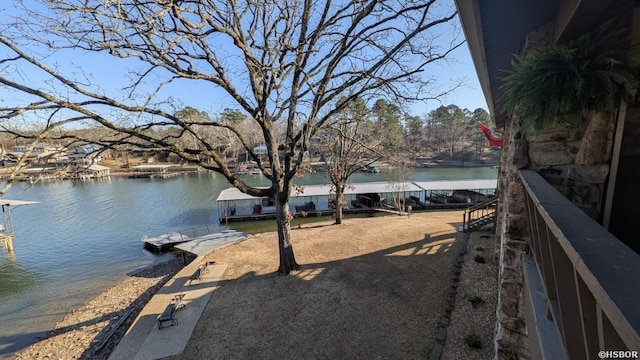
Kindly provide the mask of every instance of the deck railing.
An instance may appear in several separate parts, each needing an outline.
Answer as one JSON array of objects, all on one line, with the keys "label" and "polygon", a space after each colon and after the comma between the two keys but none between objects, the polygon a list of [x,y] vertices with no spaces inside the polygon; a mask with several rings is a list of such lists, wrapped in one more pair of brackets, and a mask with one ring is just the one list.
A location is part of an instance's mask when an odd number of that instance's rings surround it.
[{"label": "deck railing", "polygon": [[[534,171],[524,170],[519,173],[526,190],[526,207],[531,240],[530,254],[523,255],[525,312],[532,359],[594,359],[618,357],[637,358],[640,345],[640,256],[594,221],[562,195]],[[626,353],[613,353],[613,351],[629,351]]]},{"label": "deck railing", "polygon": [[467,208],[463,216],[463,228],[466,233],[494,221],[497,203],[498,199],[496,195],[482,202]]}]

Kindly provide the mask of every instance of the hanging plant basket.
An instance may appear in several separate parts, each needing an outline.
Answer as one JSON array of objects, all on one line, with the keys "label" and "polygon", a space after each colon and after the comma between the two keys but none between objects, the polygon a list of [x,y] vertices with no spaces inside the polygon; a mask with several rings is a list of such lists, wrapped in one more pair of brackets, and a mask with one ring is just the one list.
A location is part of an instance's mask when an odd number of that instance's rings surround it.
[{"label": "hanging plant basket", "polygon": [[639,81],[635,70],[626,65],[623,50],[627,37],[626,32],[614,29],[615,22],[609,21],[595,30],[567,44],[554,44],[524,56],[516,56],[512,63],[512,70],[502,79],[505,92],[504,112],[515,117],[523,127],[546,128],[560,124],[575,130],[585,129],[579,151],[576,157],[576,164],[587,165],[609,161],[608,140],[613,129],[614,114],[621,100],[633,101],[637,94]]}]

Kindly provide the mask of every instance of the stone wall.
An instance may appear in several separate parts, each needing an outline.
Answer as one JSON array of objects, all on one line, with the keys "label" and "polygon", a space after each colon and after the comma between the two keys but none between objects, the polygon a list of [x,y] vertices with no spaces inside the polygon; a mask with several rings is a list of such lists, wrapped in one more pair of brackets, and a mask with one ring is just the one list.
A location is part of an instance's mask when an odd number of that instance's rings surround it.
[{"label": "stone wall", "polygon": [[502,150],[498,185],[500,198],[496,223],[497,259],[499,266],[499,290],[496,333],[496,349],[497,359],[527,359],[529,355],[522,303],[522,277],[521,256],[528,251],[529,243],[528,227],[525,210],[525,190],[518,174],[519,169],[531,169],[535,170],[571,201],[595,219],[599,218],[605,184],[609,170],[609,162],[590,165],[575,165],[575,157],[581,142],[581,132],[559,127],[543,130],[523,130],[511,122],[505,125],[505,145]]},{"label": "stone wall", "polygon": [[582,142],[582,133],[578,130],[573,130],[560,127],[546,130],[528,130],[526,136],[529,144],[528,155],[531,163],[525,167],[535,170],[574,204],[595,220],[600,220],[603,197],[606,180],[609,173],[612,142],[613,120],[609,129],[599,135],[607,141],[607,154],[603,156],[596,162],[590,165],[579,165],[575,163],[576,155],[581,147],[583,151],[594,143],[588,141]]},{"label": "stone wall", "polygon": [[[495,343],[497,359],[530,359],[524,314],[522,295],[523,274],[521,260],[522,254],[528,252],[530,242],[526,217],[525,190],[518,174],[519,169],[534,169],[573,203],[594,219],[599,220],[603,201],[605,185],[609,171],[613,134],[613,123],[596,134],[598,142],[592,139],[583,139],[585,129],[570,129],[560,126],[546,130],[520,129],[518,124],[513,120],[505,124],[504,134],[505,144],[502,150],[498,183],[499,200],[496,223],[496,259],[499,265],[499,289]],[[548,26],[544,26],[532,33],[524,47],[524,51],[530,51],[545,44],[545,39],[550,39],[550,30]],[[584,157],[576,164],[577,153],[595,154],[585,161]],[[604,153],[599,150],[592,150],[591,146],[604,149]]]},{"label": "stone wall", "polygon": [[505,127],[504,137],[505,145],[502,150],[498,189],[500,197],[496,222],[497,258],[499,266],[499,287],[496,332],[496,359],[528,359],[529,355],[523,309],[522,289],[523,277],[521,259],[522,253],[528,251],[527,232],[524,196],[524,188],[518,174],[518,170],[528,164],[528,142],[522,139],[518,128],[509,123]]}]

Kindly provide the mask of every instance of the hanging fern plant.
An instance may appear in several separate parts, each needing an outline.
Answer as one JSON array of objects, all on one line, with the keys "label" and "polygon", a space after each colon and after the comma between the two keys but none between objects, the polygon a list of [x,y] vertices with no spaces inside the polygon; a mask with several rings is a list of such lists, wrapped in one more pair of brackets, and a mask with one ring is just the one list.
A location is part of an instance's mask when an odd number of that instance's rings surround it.
[{"label": "hanging fern plant", "polygon": [[517,56],[512,63],[513,69],[503,80],[503,86],[505,90],[505,102],[503,106],[508,113],[513,113],[517,109],[520,120],[526,124],[532,123],[538,128],[544,128],[552,125],[563,119],[566,115],[574,113],[579,110],[579,102],[577,98],[577,90],[584,87],[584,81],[572,61],[573,54],[570,48],[559,45],[554,45],[525,57]]},{"label": "hanging fern plant", "polygon": [[[614,21],[609,21],[590,33],[586,34],[567,44],[555,44],[525,56],[516,56],[512,63],[512,70],[502,79],[505,92],[503,111],[510,115],[517,113],[517,118],[525,127],[531,125],[537,128],[545,128],[558,124],[568,124],[575,129],[581,128],[584,119],[587,125],[583,142],[599,138],[592,131],[605,132],[613,113],[621,100],[632,101],[638,93],[639,81],[634,71],[626,66],[622,49],[626,39],[626,33],[614,29]],[[603,161],[602,155],[579,152],[575,163],[591,164]],[[599,152],[607,153],[606,144],[595,146],[604,147]]]}]

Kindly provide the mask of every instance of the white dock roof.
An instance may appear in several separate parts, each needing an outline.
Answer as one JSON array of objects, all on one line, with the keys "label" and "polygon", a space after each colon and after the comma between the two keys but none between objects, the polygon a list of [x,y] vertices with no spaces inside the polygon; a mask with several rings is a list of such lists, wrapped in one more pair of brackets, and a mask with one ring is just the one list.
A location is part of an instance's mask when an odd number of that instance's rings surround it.
[{"label": "white dock roof", "polygon": [[140,165],[137,165],[132,167],[133,170],[143,170],[141,171],[149,170],[166,169],[174,167],[181,167],[181,165],[179,164],[144,164]]},{"label": "white dock roof", "polygon": [[36,204],[39,202],[30,201],[14,200],[4,199],[0,198],[0,206],[12,206],[23,205]]},{"label": "white dock roof", "polygon": [[[422,189],[411,182],[394,182],[393,184],[388,182],[368,182],[364,183],[353,183],[346,186],[345,195],[354,194],[381,193],[387,193],[401,191],[409,192],[418,191],[422,191]],[[290,197],[326,196],[329,195],[332,186],[328,184],[324,184],[320,185],[309,185],[303,186],[303,193],[298,194],[293,190]]]},{"label": "white dock roof", "polygon": [[[486,189],[495,189],[497,186],[497,180],[462,180],[440,181],[404,182],[375,182],[357,183],[349,184],[345,190],[345,195],[354,194],[381,193],[388,193],[401,191],[408,192],[415,192],[429,190],[463,190]],[[294,189],[290,194],[292,198],[296,197],[327,196],[331,194],[332,185],[328,184],[323,184],[319,185],[306,185],[302,187],[303,193],[297,193]],[[249,200],[259,198],[241,192],[236,188],[229,188],[221,191],[216,201]]]},{"label": "white dock roof", "polygon": [[230,187],[232,188],[228,188],[221,191],[216,200],[216,201],[235,200],[245,200],[258,199],[259,197],[252,196],[241,192],[241,191],[234,187]]}]

